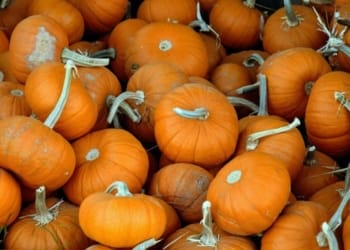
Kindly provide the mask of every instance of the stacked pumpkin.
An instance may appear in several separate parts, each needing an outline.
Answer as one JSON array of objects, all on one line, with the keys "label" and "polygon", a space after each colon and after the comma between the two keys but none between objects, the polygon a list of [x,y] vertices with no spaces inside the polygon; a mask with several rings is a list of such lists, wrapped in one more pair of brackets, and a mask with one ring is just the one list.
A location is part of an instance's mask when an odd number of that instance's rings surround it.
[{"label": "stacked pumpkin", "polygon": [[332,4],[314,3],[295,5],[286,0],[283,7],[267,15],[257,7],[254,0],[179,1],[149,0],[140,1],[112,0],[108,2],[80,0],[14,0],[0,3],[0,94],[0,190],[1,195],[0,208],[1,247],[7,249],[212,249],[350,249],[349,228],[349,176],[350,103],[348,95],[350,80],[347,63],[350,53],[347,44],[347,17],[350,5],[339,0]]}]

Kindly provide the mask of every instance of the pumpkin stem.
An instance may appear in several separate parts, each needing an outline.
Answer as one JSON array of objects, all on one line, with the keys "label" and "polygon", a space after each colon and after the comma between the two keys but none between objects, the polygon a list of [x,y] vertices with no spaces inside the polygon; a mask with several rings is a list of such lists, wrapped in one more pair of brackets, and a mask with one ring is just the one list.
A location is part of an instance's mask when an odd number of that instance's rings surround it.
[{"label": "pumpkin stem", "polygon": [[105,192],[108,193],[114,193],[112,192],[116,191],[115,196],[129,197],[133,196],[131,192],[130,192],[126,183],[122,181],[115,181],[106,188]]},{"label": "pumpkin stem", "polygon": [[43,226],[49,223],[54,220],[55,220],[58,215],[59,210],[58,212],[59,206],[65,201],[61,200],[59,201],[49,208],[47,208],[46,203],[46,190],[44,186],[40,186],[40,187],[36,189],[35,196],[35,208],[36,212],[35,214],[27,215],[19,217],[19,219],[25,218],[27,217],[31,217],[37,222],[36,225],[41,226]]},{"label": "pumpkin stem", "polygon": [[161,240],[156,240],[153,238],[146,240],[140,243],[131,249],[134,250],[144,250],[148,249],[153,246],[154,246],[160,242],[162,240],[160,239]]},{"label": "pumpkin stem", "polygon": [[318,244],[320,247],[324,247],[328,246],[328,249],[331,250],[339,250],[338,241],[334,233],[328,224],[329,223],[323,222],[321,226],[322,232],[323,233],[325,238],[325,242],[324,243],[318,242]]},{"label": "pumpkin stem", "polygon": [[90,54],[90,57],[97,58],[108,58],[115,59],[116,57],[116,52],[114,48],[109,48],[105,49],[99,50]]},{"label": "pumpkin stem", "polygon": [[325,45],[318,49],[317,51],[321,53],[322,55],[326,56],[330,56],[335,55],[340,51],[347,55],[349,58],[350,56],[350,48],[345,44],[344,39],[344,35],[349,27],[346,24],[339,33],[337,30],[338,20],[341,19],[339,15],[339,12],[335,12],[333,17],[335,21],[330,31],[328,27],[322,19],[322,18],[314,7],[312,7],[317,17],[317,21],[320,28],[319,30],[327,35],[328,39],[328,40]]},{"label": "pumpkin stem", "polygon": [[270,129],[253,133],[248,136],[246,144],[246,150],[248,151],[255,150],[257,147],[259,143],[259,139],[260,139],[267,136],[278,134],[290,131],[295,128],[301,124],[300,120],[297,118],[295,118],[292,123],[290,123],[285,126],[280,127],[278,128]]},{"label": "pumpkin stem", "polygon": [[250,8],[254,8],[255,6],[255,2],[257,1],[253,0],[247,0],[243,1],[243,4],[248,7]]},{"label": "pumpkin stem", "polygon": [[24,92],[22,90],[18,89],[14,89],[10,91],[11,95],[14,96],[18,96],[19,97],[24,95]]},{"label": "pumpkin stem", "polygon": [[257,90],[260,86],[260,81],[258,81],[252,84],[245,85],[240,87],[235,90],[236,94],[240,95],[248,93],[252,91],[253,91]]},{"label": "pumpkin stem", "polygon": [[248,57],[243,60],[243,65],[246,67],[250,67],[248,68],[255,67],[256,65],[261,66],[265,61],[265,60],[260,54],[256,53],[252,53],[252,54],[248,56]]},{"label": "pumpkin stem", "polygon": [[106,101],[109,108],[109,113],[107,118],[107,122],[110,123],[114,122],[114,127],[119,128],[120,126],[117,113],[121,109],[132,121],[137,123],[141,121],[141,116],[137,111],[136,109],[132,109],[128,103],[127,104],[126,100],[135,100],[135,104],[138,105],[142,104],[144,101],[144,92],[140,90],[134,92],[128,91],[123,92],[116,97],[114,96],[108,96]]},{"label": "pumpkin stem", "polygon": [[302,0],[303,4],[307,5],[312,4],[318,4],[323,5],[334,4],[334,0],[303,0],[303,2]]},{"label": "pumpkin stem", "polygon": [[307,147],[307,152],[304,160],[304,164],[308,166],[312,166],[316,164],[317,162],[315,158],[316,151],[316,147],[313,145]]},{"label": "pumpkin stem", "polygon": [[177,107],[176,106],[173,110],[176,114],[184,118],[199,120],[207,120],[209,116],[209,111],[206,109],[202,107],[198,108],[196,108],[193,110],[187,110]]},{"label": "pumpkin stem", "polygon": [[214,235],[213,230],[213,224],[211,212],[210,207],[211,209],[211,205],[210,201],[207,200],[202,203],[202,211],[203,217],[200,223],[202,226],[202,231],[200,234],[192,235],[188,237],[187,238],[188,241],[198,243],[199,246],[210,247],[211,247],[215,248],[218,242],[218,236]]},{"label": "pumpkin stem", "polygon": [[284,18],[285,22],[288,26],[289,27],[293,27],[298,26],[303,19],[303,18],[295,14],[292,4],[290,0],[285,0],[283,1],[286,14],[286,17]]},{"label": "pumpkin stem", "polygon": [[216,43],[217,47],[220,47],[221,39],[220,41],[220,36],[210,25],[206,23],[201,14],[200,1],[197,1],[196,10],[196,17],[197,19],[188,24],[192,28],[198,28],[200,32],[211,32],[215,35],[217,44]]},{"label": "pumpkin stem", "polygon": [[259,111],[259,107],[255,103],[244,98],[232,96],[227,96],[228,101],[235,106],[242,106],[247,107],[253,111],[253,113],[257,113]]},{"label": "pumpkin stem", "polygon": [[45,125],[50,128],[53,128],[59,119],[62,113],[66,103],[68,99],[71,82],[72,72],[74,75],[74,71],[77,75],[77,69],[74,64],[72,60],[68,60],[65,65],[65,75],[64,82],[62,88],[61,93],[57,102],[55,106],[49,115],[44,122],[44,126]]},{"label": "pumpkin stem", "polygon": [[4,9],[10,4],[11,0],[1,0],[0,3],[0,9]]},{"label": "pumpkin stem", "polygon": [[341,106],[345,107],[349,112],[350,110],[350,100],[345,96],[345,92],[342,92],[336,91],[335,90],[334,95],[335,100],[339,102]]},{"label": "pumpkin stem", "polygon": [[95,58],[81,54],[68,48],[64,48],[62,51],[61,58],[62,62],[65,63],[69,60],[73,60],[75,64],[79,66],[92,67],[106,66],[109,65],[110,59],[108,58]]},{"label": "pumpkin stem", "polygon": [[4,77],[4,73],[0,70],[0,82],[4,81],[5,75]]}]

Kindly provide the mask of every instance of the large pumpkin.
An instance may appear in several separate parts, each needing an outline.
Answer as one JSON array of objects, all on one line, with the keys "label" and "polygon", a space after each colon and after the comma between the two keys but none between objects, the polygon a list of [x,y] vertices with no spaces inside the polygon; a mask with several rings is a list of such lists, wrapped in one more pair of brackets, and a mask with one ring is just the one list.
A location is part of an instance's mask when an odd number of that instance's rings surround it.
[{"label": "large pumpkin", "polygon": [[187,75],[205,76],[207,73],[209,65],[206,46],[199,34],[187,25],[167,22],[152,22],[144,26],[135,33],[133,38],[130,42],[125,52],[125,69],[129,77],[133,72],[146,63],[165,61],[176,65],[184,71]]},{"label": "large pumpkin", "polygon": [[207,168],[210,168],[221,164],[227,160],[233,153],[235,149],[238,137],[238,118],[235,110],[224,94],[212,87],[201,84],[185,84],[176,88],[164,95],[157,105],[154,115],[154,129],[156,141],[161,151],[171,160],[175,162],[184,162],[197,164]]},{"label": "large pumpkin", "polygon": [[290,195],[290,186],[291,182],[289,174],[283,162],[266,153],[251,151],[235,157],[220,169],[210,184],[208,189],[207,198],[212,204],[213,219],[222,229],[232,234],[239,235],[254,235],[262,232],[271,226],[287,203]]}]

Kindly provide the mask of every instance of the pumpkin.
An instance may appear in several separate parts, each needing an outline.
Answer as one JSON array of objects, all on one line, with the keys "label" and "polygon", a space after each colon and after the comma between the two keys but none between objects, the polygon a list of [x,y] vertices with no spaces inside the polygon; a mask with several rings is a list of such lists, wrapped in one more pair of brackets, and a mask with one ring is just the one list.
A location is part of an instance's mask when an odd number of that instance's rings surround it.
[{"label": "pumpkin", "polygon": [[209,185],[207,195],[207,199],[211,202],[213,218],[219,227],[232,234],[239,235],[252,235],[260,233],[269,228],[276,219],[287,203],[290,196],[290,189],[291,181],[290,176],[284,163],[271,155],[262,152],[253,151],[244,153],[233,158],[224,165],[218,172]]},{"label": "pumpkin", "polygon": [[0,80],[4,81],[19,82],[13,74],[12,71],[12,69],[9,63],[9,50],[6,51],[1,53],[0,54]]},{"label": "pumpkin", "polygon": [[5,237],[4,243],[5,249],[36,249],[40,250],[49,249],[83,249],[90,245],[90,241],[80,228],[78,217],[79,208],[78,207],[67,202],[53,197],[46,198],[45,187],[41,186],[36,189],[36,197],[35,202],[22,209],[20,216],[10,227]]},{"label": "pumpkin", "polygon": [[243,154],[248,151],[257,151],[267,153],[283,162],[289,173],[292,180],[294,180],[302,169],[304,157],[306,153],[306,149],[302,133],[296,127],[300,125],[300,121],[297,119],[291,123],[273,116],[261,116],[252,122],[249,122],[240,133],[235,155]]},{"label": "pumpkin", "polygon": [[300,199],[307,199],[314,193],[324,187],[332,183],[339,181],[339,178],[336,174],[336,172],[339,168],[339,164],[331,157],[324,153],[323,153],[316,149],[316,147],[312,145],[307,147],[307,154],[305,158],[303,166],[297,177],[293,180],[292,187],[293,193]]},{"label": "pumpkin", "polygon": [[109,3],[99,1],[81,0],[69,0],[80,12],[84,19],[85,23],[85,33],[90,36],[93,35],[102,35],[107,33],[111,31],[114,27],[117,24],[123,19],[127,12],[128,4],[128,0],[111,0],[107,2]]},{"label": "pumpkin", "polygon": [[139,29],[134,35],[125,52],[125,69],[129,77],[140,67],[145,64],[155,62],[167,62],[175,64],[187,74],[189,75],[202,76],[206,76],[208,69],[208,56],[206,46],[200,35],[190,27],[186,25],[167,22],[151,22]]},{"label": "pumpkin", "polygon": [[251,49],[260,43],[260,30],[263,23],[263,16],[259,9],[255,8],[255,0],[217,0],[209,12],[209,21],[210,25],[219,35],[221,43],[227,48],[233,50],[238,50]]},{"label": "pumpkin", "polygon": [[181,69],[174,65],[164,62],[158,63],[151,63],[143,66],[130,77],[127,83],[126,92],[134,93],[142,91],[144,97],[142,102],[129,98],[125,101],[130,105],[132,109],[137,111],[141,115],[141,119],[138,123],[133,121],[127,117],[123,119],[125,128],[131,132],[144,143],[155,143],[154,130],[154,112],[158,103],[163,96],[164,95],[171,90],[188,82],[188,77]]},{"label": "pumpkin", "polygon": [[307,6],[298,4],[292,5],[291,0],[283,0],[284,6],[277,10],[268,17],[263,27],[262,36],[262,43],[264,50],[271,54],[283,50],[298,47],[304,47],[316,50],[322,47],[326,43],[327,37],[324,33],[319,30],[319,25],[317,17],[313,9]]},{"label": "pumpkin", "polygon": [[84,32],[85,27],[84,24],[84,20],[82,15],[79,10],[72,5],[69,1],[65,0],[33,0],[29,6],[28,9],[27,15],[33,15],[42,14],[51,17],[57,21],[63,28],[67,34],[68,38],[68,43],[70,44],[78,41],[82,39]]},{"label": "pumpkin", "polygon": [[238,138],[238,120],[236,111],[224,94],[212,87],[201,84],[185,84],[174,89],[163,96],[157,106],[154,115],[154,129],[156,142],[160,150],[168,158],[174,162],[184,162],[197,164],[206,168],[211,168],[219,165],[228,160],[233,153],[235,149]]},{"label": "pumpkin", "polygon": [[305,115],[305,122],[306,134],[309,141],[319,150],[326,153],[332,157],[338,157],[347,156],[350,151],[350,144],[348,143],[350,138],[350,114],[346,106],[348,95],[348,91],[350,87],[350,74],[342,71],[332,71],[321,76],[314,84],[306,106]]},{"label": "pumpkin", "polygon": [[288,205],[270,228],[265,231],[261,239],[261,250],[265,250],[284,249],[288,250],[297,249],[328,249],[319,245],[316,238],[317,234],[321,231],[321,224],[327,221],[330,215],[328,214],[326,209],[320,204],[312,201],[297,201]]},{"label": "pumpkin", "polygon": [[149,194],[162,199],[175,208],[182,220],[187,223],[194,223],[199,222],[202,217],[201,212],[201,207],[206,198],[206,194],[209,184],[213,178],[213,175],[207,170],[200,166],[188,163],[173,163],[162,168],[153,174],[148,190]]},{"label": "pumpkin", "polygon": [[254,244],[252,240],[247,237],[234,235],[228,233],[224,231],[219,227],[212,221],[211,208],[211,203],[207,200],[202,203],[202,218],[200,222],[196,223],[188,224],[181,228],[177,230],[163,241],[163,249],[169,250],[182,249],[211,249],[224,250],[236,249],[253,250],[257,249],[256,245]]},{"label": "pumpkin", "polygon": [[163,21],[180,23],[184,24],[188,24],[196,18],[196,0],[177,0],[176,2],[168,0],[145,0],[140,3],[137,9],[136,17],[144,20],[148,22]]},{"label": "pumpkin", "polygon": [[0,53],[3,52],[7,51],[9,47],[9,39],[6,34],[3,30],[0,30]]},{"label": "pumpkin", "polygon": [[108,39],[108,46],[116,50],[118,55],[111,61],[110,66],[111,70],[115,73],[118,78],[123,84],[124,87],[129,78],[126,73],[125,64],[125,56],[126,50],[133,36],[139,29],[147,24],[145,20],[137,18],[129,18],[124,20],[123,20],[116,25],[110,33]]},{"label": "pumpkin", "polygon": [[[21,183],[29,188],[34,189],[44,184],[49,191],[55,190],[61,187],[72,176],[75,165],[75,155],[71,145],[62,135],[52,130],[60,116],[60,112],[64,105],[64,101],[58,103],[48,116],[43,123],[36,119],[31,117],[17,115],[8,117],[4,119],[0,119],[0,138],[0,165],[17,175]],[[69,60],[66,66],[68,75],[72,68],[73,62]]]},{"label": "pumpkin", "polygon": [[[72,144],[76,157],[76,167],[72,176],[64,186],[63,190],[68,199],[75,204],[80,204],[90,194],[96,192],[103,192],[112,182],[117,180],[125,182],[131,191],[135,193],[140,192],[146,180],[149,167],[148,156],[145,150],[139,141],[131,134],[127,130],[119,129],[107,128],[90,133],[76,140]],[[96,175],[100,178],[96,181]]]},{"label": "pumpkin", "polygon": [[[81,80],[78,78],[66,75],[65,65],[60,62],[46,62],[35,68],[29,75],[25,83],[26,100],[34,113],[41,121],[45,120],[53,108],[58,103],[62,88],[67,100],[59,119],[55,125],[54,129],[60,133],[69,140],[75,139],[85,134],[91,130],[95,123],[98,115],[97,105],[84,87]],[[65,86],[65,81],[70,82],[69,87]]]},{"label": "pumpkin", "polygon": [[0,119],[10,116],[15,115],[22,115],[27,116],[31,114],[31,109],[27,102],[25,98],[24,89],[24,85],[19,83],[8,81],[2,81],[0,84]]},{"label": "pumpkin", "polygon": [[67,34],[59,23],[58,23],[51,17],[43,15],[33,15],[25,18],[18,23],[12,33],[9,46],[9,60],[13,73],[18,81],[24,83],[30,72],[36,67],[46,61],[61,61],[61,52],[64,47],[68,46],[68,39]]},{"label": "pumpkin", "polygon": [[[84,199],[80,206],[79,213],[79,222],[82,229],[88,237],[100,243],[111,247],[122,248],[133,247],[146,240],[154,238],[156,241],[164,233],[167,223],[167,217],[165,209],[162,204],[158,202],[158,198],[145,194],[138,193],[134,194],[130,193],[127,186],[124,182],[117,181],[112,183],[106,190],[106,192],[98,192],[91,194]],[[113,194],[115,190],[117,194]]]},{"label": "pumpkin", "polygon": [[19,215],[21,208],[22,202],[22,198],[20,186],[18,182],[12,174],[6,170],[0,167],[0,184],[1,196],[2,198],[0,202],[0,232],[6,231],[7,227],[13,223]]},{"label": "pumpkin", "polygon": [[[288,49],[275,53],[268,57],[260,67],[259,73],[265,75],[267,79],[268,107],[269,114],[280,116],[290,121],[292,121],[295,117],[302,118],[304,117],[305,110],[313,83],[320,77],[326,73],[330,72],[331,68],[326,59],[313,49],[300,47],[296,48]],[[303,63],[303,67],[298,67],[300,59]]]}]

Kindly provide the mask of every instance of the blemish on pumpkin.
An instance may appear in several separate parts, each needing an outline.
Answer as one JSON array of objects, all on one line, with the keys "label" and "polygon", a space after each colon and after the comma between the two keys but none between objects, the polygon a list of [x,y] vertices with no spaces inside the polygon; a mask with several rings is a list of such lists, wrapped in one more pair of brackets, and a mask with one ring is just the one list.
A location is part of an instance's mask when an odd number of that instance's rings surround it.
[{"label": "blemish on pumpkin", "polygon": [[242,173],[241,170],[236,170],[234,171],[233,171],[228,174],[226,178],[226,182],[229,184],[233,184],[239,181],[241,178]]},{"label": "blemish on pumpkin", "polygon": [[33,69],[38,66],[45,62],[54,60],[56,44],[56,37],[51,35],[45,28],[46,27],[39,27],[38,34],[37,32],[35,46],[33,51],[27,58],[27,62],[29,69]]}]

